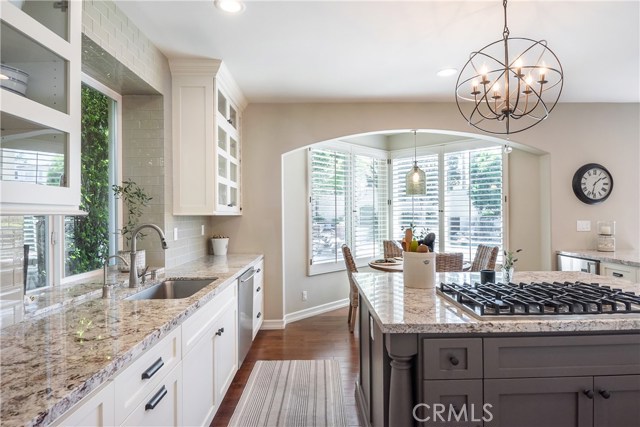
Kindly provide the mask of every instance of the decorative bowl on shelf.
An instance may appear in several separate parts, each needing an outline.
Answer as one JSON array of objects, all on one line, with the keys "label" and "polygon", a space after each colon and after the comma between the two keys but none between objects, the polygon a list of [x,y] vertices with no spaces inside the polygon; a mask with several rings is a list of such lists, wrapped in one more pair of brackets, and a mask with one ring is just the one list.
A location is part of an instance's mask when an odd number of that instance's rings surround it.
[{"label": "decorative bowl on shelf", "polygon": [[0,64],[0,87],[19,94],[25,96],[26,93],[29,75],[23,71],[13,67],[8,66],[4,64]]}]

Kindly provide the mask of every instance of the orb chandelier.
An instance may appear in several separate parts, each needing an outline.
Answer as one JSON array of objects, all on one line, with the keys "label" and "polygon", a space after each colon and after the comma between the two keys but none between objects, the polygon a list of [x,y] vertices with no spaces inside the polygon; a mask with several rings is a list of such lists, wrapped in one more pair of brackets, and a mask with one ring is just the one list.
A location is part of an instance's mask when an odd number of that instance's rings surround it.
[{"label": "orb chandelier", "polygon": [[460,112],[471,126],[486,132],[496,134],[512,134],[528,129],[546,119],[557,103],[561,93],[563,84],[563,72],[562,67],[555,53],[547,47],[547,41],[509,37],[510,33],[507,24],[507,0],[503,0],[504,16],[503,38],[471,53],[469,59],[461,71],[456,84],[456,102]]},{"label": "orb chandelier", "polygon": [[417,132],[418,131],[414,130],[414,165],[409,171],[406,176],[406,195],[422,195],[426,194],[426,176],[425,172],[421,170],[418,166],[417,159],[417,145],[416,138]]}]

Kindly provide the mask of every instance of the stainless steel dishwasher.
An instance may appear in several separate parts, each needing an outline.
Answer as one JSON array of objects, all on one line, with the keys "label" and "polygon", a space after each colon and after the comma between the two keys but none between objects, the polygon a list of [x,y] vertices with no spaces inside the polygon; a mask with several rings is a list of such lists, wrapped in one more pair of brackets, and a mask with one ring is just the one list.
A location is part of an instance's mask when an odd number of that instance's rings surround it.
[{"label": "stainless steel dishwasher", "polygon": [[240,367],[246,356],[252,344],[253,330],[253,277],[256,273],[255,269],[251,267],[240,276],[238,286],[238,368]]}]

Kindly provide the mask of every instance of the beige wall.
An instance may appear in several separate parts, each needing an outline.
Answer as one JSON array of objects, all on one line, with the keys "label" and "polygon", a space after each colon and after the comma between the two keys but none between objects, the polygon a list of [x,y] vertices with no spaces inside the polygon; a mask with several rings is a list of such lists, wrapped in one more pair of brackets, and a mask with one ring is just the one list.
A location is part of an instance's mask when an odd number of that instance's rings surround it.
[{"label": "beige wall", "polygon": [[[395,103],[394,104],[250,104],[244,114],[243,142],[243,217],[216,220],[216,230],[231,235],[230,250],[237,252],[260,252],[265,254],[266,320],[282,319],[285,311],[283,295],[283,264],[289,261],[283,257],[282,166],[282,154],[313,143],[359,133],[399,129],[437,129],[470,133],[471,128],[464,122],[454,104]],[[594,248],[595,233],[576,233],[576,219],[617,219],[618,248],[640,248],[640,197],[638,188],[640,155],[639,104],[560,104],[548,120],[525,132],[512,136],[511,141],[534,147],[549,153],[549,172],[541,180],[549,179],[551,240],[547,257],[551,258],[551,250],[563,248]],[[579,166],[590,161],[600,162],[612,172],[615,182],[613,193],[605,203],[591,206],[583,204],[576,199],[571,190],[571,178]]]}]

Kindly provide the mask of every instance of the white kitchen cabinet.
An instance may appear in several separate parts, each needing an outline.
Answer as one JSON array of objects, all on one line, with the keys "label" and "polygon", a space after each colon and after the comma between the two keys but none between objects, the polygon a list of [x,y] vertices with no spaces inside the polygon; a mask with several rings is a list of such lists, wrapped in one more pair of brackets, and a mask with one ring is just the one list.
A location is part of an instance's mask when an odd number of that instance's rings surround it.
[{"label": "white kitchen cabinet", "polygon": [[0,135],[0,192],[2,196],[0,207],[2,214],[77,213],[80,202],[80,130],[81,46],[82,2],[45,2],[27,1],[20,6],[4,0],[0,2],[2,66],[1,113],[2,128]]},{"label": "white kitchen cabinet", "polygon": [[172,78],[173,139],[173,168],[174,190],[173,211],[174,215],[240,215],[242,210],[241,203],[241,115],[246,102],[239,88],[222,62],[214,59],[170,59]]},{"label": "white kitchen cabinet", "polygon": [[264,314],[264,261],[262,260],[256,265],[256,273],[254,277],[254,288],[253,311],[253,338],[254,340],[260,329],[263,322]]},{"label": "white kitchen cabinet", "polygon": [[122,425],[141,427],[147,426],[151,427],[166,426],[183,426],[182,413],[182,362],[179,362],[177,366],[163,378],[161,382],[154,388],[132,412]]},{"label": "white kitchen cabinet", "polygon": [[183,394],[183,421],[186,426],[208,426],[213,419],[237,371],[237,287],[232,285],[228,287],[183,323]]},{"label": "white kitchen cabinet", "polygon": [[640,279],[639,269],[634,267],[622,264],[614,263],[609,263],[601,262],[600,265],[600,275],[615,277],[637,283]]},{"label": "white kitchen cabinet", "polygon": [[77,426],[93,426],[98,427],[115,425],[115,395],[113,382],[109,381],[103,386],[86,397],[73,409],[54,423],[54,425],[70,427]]},{"label": "white kitchen cabinet", "polygon": [[116,410],[116,423],[120,424],[141,404],[147,400],[148,395],[159,391],[165,376],[181,362],[181,328],[177,328],[137,359],[114,378],[116,398],[115,406]]}]

